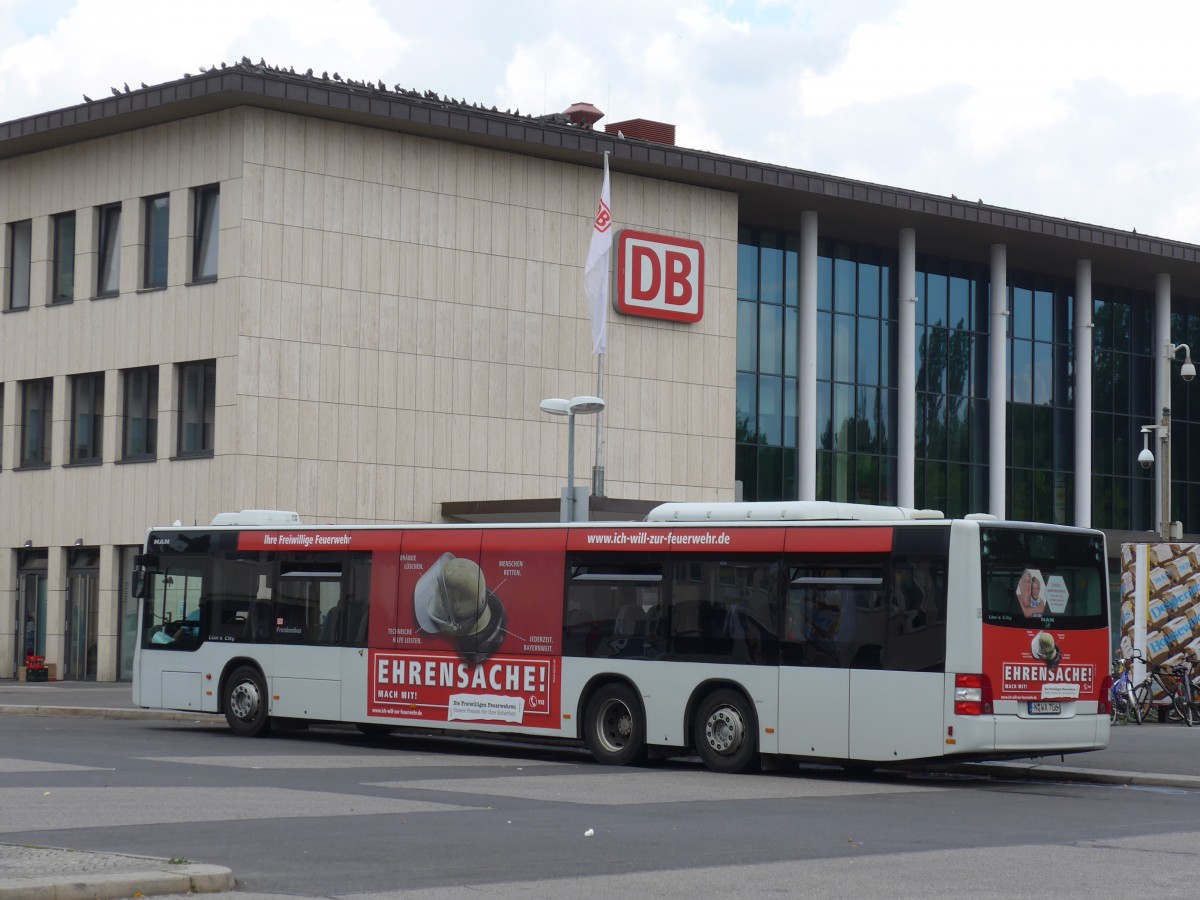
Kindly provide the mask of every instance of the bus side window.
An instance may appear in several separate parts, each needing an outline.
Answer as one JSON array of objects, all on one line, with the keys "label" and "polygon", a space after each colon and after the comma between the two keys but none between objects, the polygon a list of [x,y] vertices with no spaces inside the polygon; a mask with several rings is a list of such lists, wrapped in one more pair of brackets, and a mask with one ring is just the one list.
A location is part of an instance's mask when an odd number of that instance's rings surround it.
[{"label": "bus side window", "polygon": [[883,594],[882,565],[871,561],[834,566],[813,564],[792,567],[784,626],[785,639],[781,649],[782,664],[834,668],[878,669],[883,667],[883,650],[887,609]]},{"label": "bus side window", "polygon": [[564,656],[635,659],[661,658],[665,645],[658,632],[661,575],[661,564],[648,564],[641,560],[626,562],[609,556],[599,559],[581,556],[568,561],[569,577],[563,623],[562,647]]},{"label": "bus side window", "polygon": [[938,558],[898,557],[894,561],[889,607],[889,615],[882,667],[890,670],[936,672],[945,671],[945,626],[947,597],[945,560]]},{"label": "bus side window", "polygon": [[778,659],[778,639],[780,565],[775,559],[765,560],[748,557],[744,560],[719,560],[707,559],[674,563],[670,593],[671,603],[667,619],[670,631],[669,658],[684,661],[714,661],[760,665],[775,665]]}]

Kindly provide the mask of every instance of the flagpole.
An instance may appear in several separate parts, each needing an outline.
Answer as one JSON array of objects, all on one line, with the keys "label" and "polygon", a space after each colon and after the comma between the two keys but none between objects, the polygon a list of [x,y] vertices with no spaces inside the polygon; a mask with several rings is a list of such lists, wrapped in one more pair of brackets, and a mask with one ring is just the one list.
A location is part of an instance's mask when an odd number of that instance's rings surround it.
[{"label": "flagpole", "polygon": [[[604,151],[602,187],[584,274],[584,291],[587,298],[592,330],[593,352],[598,358],[597,371],[597,397],[604,397],[604,355],[606,348],[607,316],[611,278],[612,227],[608,151]],[[602,411],[597,417],[595,461],[593,469],[591,492],[595,496],[604,496],[604,417]]]},{"label": "flagpole", "polygon": [[[593,495],[599,497],[605,496],[604,473],[604,413],[602,409],[596,419],[596,439],[595,464],[593,468],[592,487]],[[604,352],[598,353],[597,388],[596,397],[603,397]]]}]

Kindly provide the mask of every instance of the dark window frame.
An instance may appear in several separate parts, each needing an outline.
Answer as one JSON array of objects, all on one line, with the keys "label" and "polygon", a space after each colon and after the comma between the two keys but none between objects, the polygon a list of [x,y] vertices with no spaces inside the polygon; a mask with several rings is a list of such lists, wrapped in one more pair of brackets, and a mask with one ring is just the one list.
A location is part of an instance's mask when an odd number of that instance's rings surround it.
[{"label": "dark window frame", "polygon": [[[122,370],[122,445],[121,460],[126,461],[136,461],[153,460],[157,458],[157,436],[159,393],[159,371],[157,365]],[[139,453],[133,449],[135,442],[134,427],[138,422],[142,425],[141,443],[144,449]],[[142,415],[131,414],[130,409],[135,407],[134,400],[139,401],[142,407]],[[138,376],[145,376],[143,384],[136,383]]]},{"label": "dark window frame", "polygon": [[121,246],[120,241],[120,224],[122,205],[118,203],[103,206],[98,209],[97,226],[97,270],[96,297],[107,297],[116,296],[119,292]]},{"label": "dark window frame", "polygon": [[[53,403],[53,378],[32,379],[21,382],[21,397],[22,407],[19,458],[19,467],[23,469],[46,468],[51,465],[51,450]],[[41,413],[36,434],[31,434],[31,412]],[[31,438],[36,439],[37,454],[30,454]],[[31,404],[32,394],[38,394],[36,407]]]},{"label": "dark window frame", "polygon": [[142,289],[147,290],[161,289],[167,287],[169,276],[169,236],[170,194],[164,193],[143,198],[143,206],[145,217],[143,236],[143,248]]},{"label": "dark window frame", "polygon": [[216,184],[193,188],[192,272],[190,284],[214,282],[218,279],[219,263],[218,251],[219,237],[219,218],[220,184]]},{"label": "dark window frame", "polygon": [[[100,463],[103,457],[103,434],[104,372],[95,372],[71,376],[70,382],[71,394],[71,423],[69,453],[69,463],[78,465]],[[90,434],[83,436],[80,420],[83,415],[90,415]],[[81,412],[81,399],[86,399],[89,411]]]},{"label": "dark window frame", "polygon": [[[178,386],[178,419],[176,437],[176,458],[213,456],[214,448],[216,375],[216,360],[177,364]],[[199,396],[188,400],[189,388],[199,383]],[[193,429],[196,437],[188,434],[188,428]],[[198,408],[199,418],[192,414]],[[199,377],[198,383],[193,378],[197,373]]]},{"label": "dark window frame", "polygon": [[72,303],[75,297],[75,258],[77,227],[77,219],[75,211],[69,211],[52,216],[53,227],[52,231],[53,247],[51,296],[50,301],[52,305]]},{"label": "dark window frame", "polygon": [[[8,260],[9,272],[6,310],[21,310],[29,308],[31,300],[32,242],[32,219],[26,219],[8,223]],[[24,259],[17,260],[19,232],[24,234]],[[18,278],[23,274],[23,287]]]}]

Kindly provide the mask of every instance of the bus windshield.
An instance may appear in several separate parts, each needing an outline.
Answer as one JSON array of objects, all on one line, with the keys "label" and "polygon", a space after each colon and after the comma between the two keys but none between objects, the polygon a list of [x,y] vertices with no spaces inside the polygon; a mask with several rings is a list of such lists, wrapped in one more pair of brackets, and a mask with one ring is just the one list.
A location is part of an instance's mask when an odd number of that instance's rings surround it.
[{"label": "bus windshield", "polygon": [[989,624],[1021,628],[1049,627],[1066,631],[1106,627],[1104,543],[1099,535],[1022,529],[1018,526],[987,526],[980,529],[981,558],[984,598],[984,621]]}]

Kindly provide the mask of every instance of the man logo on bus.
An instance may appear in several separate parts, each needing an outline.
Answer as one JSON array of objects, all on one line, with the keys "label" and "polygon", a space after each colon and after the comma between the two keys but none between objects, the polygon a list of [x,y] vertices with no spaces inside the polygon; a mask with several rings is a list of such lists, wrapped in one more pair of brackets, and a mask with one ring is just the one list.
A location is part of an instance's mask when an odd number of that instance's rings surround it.
[{"label": "man logo on bus", "polygon": [[431,634],[443,634],[451,639],[465,660],[473,664],[483,661],[498,649],[505,636],[506,612],[498,596],[488,588],[481,569],[473,560],[456,557],[447,551],[418,580],[414,588],[414,612],[421,630]]}]

